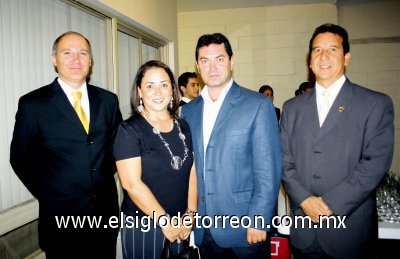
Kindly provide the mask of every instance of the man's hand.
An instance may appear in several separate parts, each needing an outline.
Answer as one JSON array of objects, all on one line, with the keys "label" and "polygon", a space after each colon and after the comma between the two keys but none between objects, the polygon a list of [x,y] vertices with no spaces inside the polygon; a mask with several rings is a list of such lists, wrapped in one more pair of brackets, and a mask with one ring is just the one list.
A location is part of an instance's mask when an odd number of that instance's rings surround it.
[{"label": "man's hand", "polygon": [[321,197],[311,196],[310,196],[301,203],[300,205],[306,215],[309,216],[314,223],[319,223],[319,220],[320,216],[329,216],[333,214],[332,212],[327,205],[323,200]]},{"label": "man's hand", "polygon": [[247,242],[250,244],[254,244],[259,242],[266,241],[267,239],[267,233],[266,231],[253,228],[248,228],[247,231]]}]

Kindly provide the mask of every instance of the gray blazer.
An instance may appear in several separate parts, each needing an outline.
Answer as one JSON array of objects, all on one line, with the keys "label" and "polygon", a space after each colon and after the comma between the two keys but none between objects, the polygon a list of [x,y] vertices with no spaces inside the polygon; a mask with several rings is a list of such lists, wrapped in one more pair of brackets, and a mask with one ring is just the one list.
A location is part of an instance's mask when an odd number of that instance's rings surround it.
[{"label": "gray blazer", "polygon": [[291,200],[292,215],[305,215],[299,206],[301,202],[310,196],[321,196],[336,216],[346,216],[345,224],[346,228],[336,229],[332,228],[300,228],[291,227],[291,243],[296,247],[302,249],[309,247],[316,238],[325,252],[331,256],[344,257],[356,257],[363,253],[368,253],[377,239],[377,225],[375,189],[389,169],[392,160],[394,140],[394,111],[391,99],[385,95],[362,87],[352,83],[347,79],[334,102],[321,129],[319,123],[315,90],[287,101],[284,105],[281,123],[281,138],[284,161],[283,185]]}]

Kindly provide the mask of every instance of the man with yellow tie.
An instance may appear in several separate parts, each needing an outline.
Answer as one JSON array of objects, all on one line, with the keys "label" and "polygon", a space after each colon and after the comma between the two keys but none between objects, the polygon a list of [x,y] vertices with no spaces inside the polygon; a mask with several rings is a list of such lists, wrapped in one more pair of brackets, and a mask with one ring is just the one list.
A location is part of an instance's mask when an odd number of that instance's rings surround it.
[{"label": "man with yellow tie", "polygon": [[[39,243],[47,258],[115,258],[117,230],[104,227],[110,217],[118,215],[118,206],[117,191],[114,179],[115,163],[112,153],[112,147],[117,127],[121,120],[117,96],[108,91],[86,83],[92,62],[90,42],[82,35],[75,32],[66,32],[57,38],[53,46],[52,62],[58,74],[57,78],[50,84],[28,93],[20,98],[10,153],[10,162],[15,172],[28,189],[39,200]],[[82,227],[75,228],[72,224],[61,227],[57,224],[63,216],[66,221],[68,216],[83,221],[87,217]],[[99,219],[101,215],[99,227],[90,226],[88,220]]]}]

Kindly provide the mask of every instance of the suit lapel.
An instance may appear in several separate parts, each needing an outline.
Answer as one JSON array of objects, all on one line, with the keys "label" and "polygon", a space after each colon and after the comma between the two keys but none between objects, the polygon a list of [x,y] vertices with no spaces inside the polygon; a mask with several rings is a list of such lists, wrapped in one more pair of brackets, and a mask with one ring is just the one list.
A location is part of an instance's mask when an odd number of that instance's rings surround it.
[{"label": "suit lapel", "polygon": [[193,106],[192,110],[199,111],[200,111],[199,114],[190,114],[191,117],[189,119],[193,121],[193,124],[194,128],[191,128],[192,136],[193,139],[197,139],[198,141],[197,152],[198,156],[202,161],[204,157],[204,150],[203,129],[203,113],[204,101],[202,97],[199,97],[192,101],[194,106]]},{"label": "suit lapel", "polygon": [[238,99],[240,96],[240,89],[238,85],[234,82],[233,83],[231,87],[231,88],[226,95],[222,105],[219,112],[215,123],[210,137],[210,141],[222,126],[224,122],[229,116],[233,111],[233,106],[235,106],[238,101]]},{"label": "suit lapel", "polygon": [[322,126],[318,135],[318,138],[320,138],[327,134],[352,108],[352,102],[353,94],[351,84],[347,79],[338,94],[328,113],[326,118]]},{"label": "suit lapel", "polygon": [[306,98],[304,100],[304,104],[302,105],[300,114],[304,119],[306,123],[306,127],[310,130],[315,137],[317,137],[318,133],[320,130],[318,114],[317,106],[316,101],[316,93],[315,88],[310,95]]},{"label": "suit lapel", "polygon": [[99,93],[94,86],[88,84],[87,87],[88,94],[90,107],[90,117],[89,132],[93,129],[99,114],[101,103],[102,101],[100,97],[99,98]]},{"label": "suit lapel", "polygon": [[73,125],[81,129],[86,133],[84,128],[79,118],[68,99],[64,92],[59,84],[56,79],[52,84],[50,90],[52,98],[52,102],[53,104],[63,116],[67,118],[71,123]]},{"label": "suit lapel", "polygon": [[[74,125],[79,128],[86,134],[86,132],[80,120],[61,87],[56,79],[53,83],[51,89],[52,99],[53,103],[60,112]],[[90,111],[90,116],[89,133],[93,127],[98,117],[99,112],[101,104],[101,99],[98,95],[98,91],[91,85],[87,84],[87,89],[89,101]]]}]

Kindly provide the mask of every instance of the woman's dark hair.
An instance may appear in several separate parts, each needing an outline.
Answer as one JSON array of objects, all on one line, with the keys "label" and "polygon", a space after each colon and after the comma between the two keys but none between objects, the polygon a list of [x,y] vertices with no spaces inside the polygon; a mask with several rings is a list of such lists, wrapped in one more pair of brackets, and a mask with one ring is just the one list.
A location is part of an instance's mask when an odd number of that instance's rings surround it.
[{"label": "woman's dark hair", "polygon": [[223,34],[219,33],[216,33],[212,34],[207,34],[203,35],[199,38],[197,43],[195,55],[196,61],[196,63],[198,59],[199,49],[204,46],[208,46],[211,44],[224,44],[225,48],[226,51],[229,57],[230,60],[232,58],[233,52],[230,44],[229,41]]},{"label": "woman's dark hair", "polygon": [[172,71],[167,65],[160,61],[155,60],[151,60],[142,65],[139,69],[134,80],[133,85],[131,92],[130,104],[131,104],[132,115],[139,114],[137,108],[140,103],[140,97],[138,89],[141,87],[141,83],[144,76],[147,71],[154,68],[162,68],[168,75],[171,82],[172,90],[173,103],[172,108],[168,105],[168,110],[171,115],[175,118],[177,117],[177,111],[179,107],[179,93],[177,85]]},{"label": "woman's dark hair", "polygon": [[344,54],[347,54],[350,50],[350,48],[347,31],[343,28],[341,26],[329,23],[326,23],[316,28],[309,43],[309,53],[313,52],[312,51],[312,45],[314,40],[319,34],[328,32],[331,33],[338,35],[343,39],[342,44],[344,52]]}]

